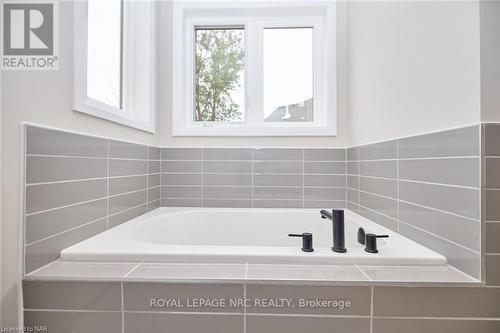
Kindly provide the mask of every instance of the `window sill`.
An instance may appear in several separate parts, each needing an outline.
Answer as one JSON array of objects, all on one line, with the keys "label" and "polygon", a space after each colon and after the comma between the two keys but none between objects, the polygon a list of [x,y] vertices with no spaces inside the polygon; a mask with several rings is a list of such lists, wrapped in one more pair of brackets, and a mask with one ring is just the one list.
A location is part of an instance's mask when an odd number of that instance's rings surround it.
[{"label": "window sill", "polygon": [[298,127],[287,126],[285,127],[278,127],[240,128],[236,127],[228,128],[203,127],[181,128],[173,128],[172,135],[175,136],[205,136],[203,137],[212,136],[232,136],[234,137],[249,136],[253,137],[264,136],[337,136],[336,129],[331,127]]},{"label": "window sill", "polygon": [[143,123],[137,121],[124,116],[122,116],[104,111],[90,107],[74,107],[73,111],[81,113],[102,119],[135,129],[143,131],[148,133],[155,134],[155,126]]}]

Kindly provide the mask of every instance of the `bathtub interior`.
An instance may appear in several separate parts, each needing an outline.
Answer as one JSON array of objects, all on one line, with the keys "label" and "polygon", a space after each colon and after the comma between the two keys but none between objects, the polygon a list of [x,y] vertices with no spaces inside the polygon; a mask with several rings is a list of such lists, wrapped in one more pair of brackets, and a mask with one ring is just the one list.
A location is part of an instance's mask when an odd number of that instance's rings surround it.
[{"label": "bathtub interior", "polygon": [[[318,210],[240,209],[195,209],[172,213],[168,216],[169,222],[165,223],[165,215],[155,216],[133,227],[130,231],[133,238],[139,241],[156,244],[214,246],[260,246],[283,247],[296,247],[300,241],[287,235],[291,233],[298,234],[306,232],[313,234],[314,245],[318,247],[330,247],[332,240],[332,221],[321,218]],[[345,226],[346,246],[353,248],[363,247],[357,240],[358,228],[363,227],[367,232],[378,233],[389,231],[374,225],[366,228],[350,211],[345,211]],[[378,240],[379,247],[384,247],[385,240]]]}]

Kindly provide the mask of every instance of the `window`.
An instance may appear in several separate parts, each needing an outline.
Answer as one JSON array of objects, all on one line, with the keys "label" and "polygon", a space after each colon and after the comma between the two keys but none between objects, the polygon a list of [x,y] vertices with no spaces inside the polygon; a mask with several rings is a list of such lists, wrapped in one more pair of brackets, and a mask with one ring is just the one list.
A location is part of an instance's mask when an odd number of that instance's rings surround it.
[{"label": "window", "polygon": [[184,136],[273,136],[277,136],[336,135],[336,16],[334,3],[310,1],[304,2],[276,2],[269,4],[262,2],[229,3],[213,2],[186,2],[178,1],[173,3],[172,39],[173,43],[172,104],[172,125],[173,135]]},{"label": "window", "polygon": [[155,5],[153,1],[93,0],[75,2],[74,51],[74,110],[153,133],[155,129],[155,91],[156,87],[155,58]]}]

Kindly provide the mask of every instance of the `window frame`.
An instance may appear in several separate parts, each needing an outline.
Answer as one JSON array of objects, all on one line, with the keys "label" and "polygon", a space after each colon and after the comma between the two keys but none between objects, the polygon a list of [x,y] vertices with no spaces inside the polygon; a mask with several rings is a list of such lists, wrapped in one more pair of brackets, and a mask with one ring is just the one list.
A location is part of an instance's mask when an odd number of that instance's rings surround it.
[{"label": "window frame", "polygon": [[[274,4],[258,3],[235,3],[203,2],[187,3],[173,2],[172,37],[173,45],[180,45],[173,49],[172,68],[172,136],[336,136],[337,129],[336,54],[336,5],[331,3],[311,1],[305,2],[288,1]],[[244,77],[245,95],[245,122],[198,122],[194,121],[195,79],[195,32],[196,27],[245,27],[245,73]],[[265,28],[309,28],[313,28],[313,78],[314,122],[264,122],[263,97],[263,36]],[[293,15],[272,16],[258,15],[239,15],[246,8],[257,9],[265,14],[281,9],[292,8]],[[214,11],[220,9],[235,15],[214,15]],[[309,10],[305,15],[297,14],[304,8]],[[328,43],[333,37],[334,43]]]},{"label": "window frame", "polygon": [[146,102],[150,106],[147,111],[149,122],[141,119],[134,107],[136,102],[133,90],[133,80],[137,73],[142,73],[138,70],[140,66],[134,62],[134,41],[140,41],[141,35],[134,26],[138,24],[132,14],[135,9],[133,2],[122,0],[121,13],[121,33],[120,40],[121,48],[120,65],[121,69],[120,86],[120,108],[114,107],[88,96],[87,91],[87,56],[88,34],[88,0],[82,0],[74,2],[73,51],[73,111],[79,112],[120,124],[150,133],[155,133],[156,129],[156,41],[156,15],[157,9],[155,3],[151,3],[151,58],[151,70],[141,74],[152,88],[151,94]]}]

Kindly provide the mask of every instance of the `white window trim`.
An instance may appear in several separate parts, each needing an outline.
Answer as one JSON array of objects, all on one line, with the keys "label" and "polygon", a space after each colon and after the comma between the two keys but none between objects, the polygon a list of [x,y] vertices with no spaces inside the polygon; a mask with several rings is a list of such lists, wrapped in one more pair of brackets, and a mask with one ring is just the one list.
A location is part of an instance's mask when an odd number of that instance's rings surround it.
[{"label": "white window trim", "polygon": [[[133,74],[137,71],[134,68],[134,61],[127,56],[128,52],[133,46],[123,40],[122,51],[122,105],[122,109],[116,108],[87,96],[87,48],[88,14],[88,0],[74,1],[73,52],[73,110],[79,112],[137,129],[151,133],[155,133],[156,129],[156,23],[152,23],[153,27],[152,31],[153,47],[151,63],[153,69],[149,79],[150,83],[153,88],[150,104],[152,106],[149,110],[149,117],[150,121],[146,122],[134,116],[134,111],[124,106],[131,103],[132,95],[126,92],[131,89],[127,84],[127,81],[131,82]],[[123,1],[124,10],[123,17],[124,21],[128,19],[127,24],[123,26],[123,33],[128,35],[132,41],[142,37],[134,32],[133,21],[127,13],[129,13],[134,2],[127,1]],[[155,20],[156,17],[156,5],[152,6],[152,15]]]},{"label": "white window trim", "polygon": [[[337,85],[336,4],[312,1],[298,1],[268,4],[261,2],[246,3],[194,2],[174,2],[173,7],[172,32],[173,56],[172,61],[172,133],[175,136],[335,136],[337,132]],[[262,73],[250,73],[245,65],[245,121],[240,123],[212,123],[194,122],[193,111],[194,94],[193,90],[194,74],[193,66],[194,50],[194,26],[246,26],[245,43],[254,38],[262,38],[262,27],[314,27],[314,108],[315,121],[311,123],[266,123],[254,118],[261,110],[255,111],[256,108],[261,108],[263,98],[261,85],[263,81]],[[292,6],[308,8],[324,8],[325,16],[286,16],[279,18],[264,19],[259,17],[212,17],[208,14],[188,18],[184,11],[195,9],[199,12],[216,8],[232,9],[257,8],[269,9],[278,6],[288,8]],[[245,53],[245,64],[260,63],[254,67],[261,68],[263,53],[261,47],[250,50],[246,46]]]}]

